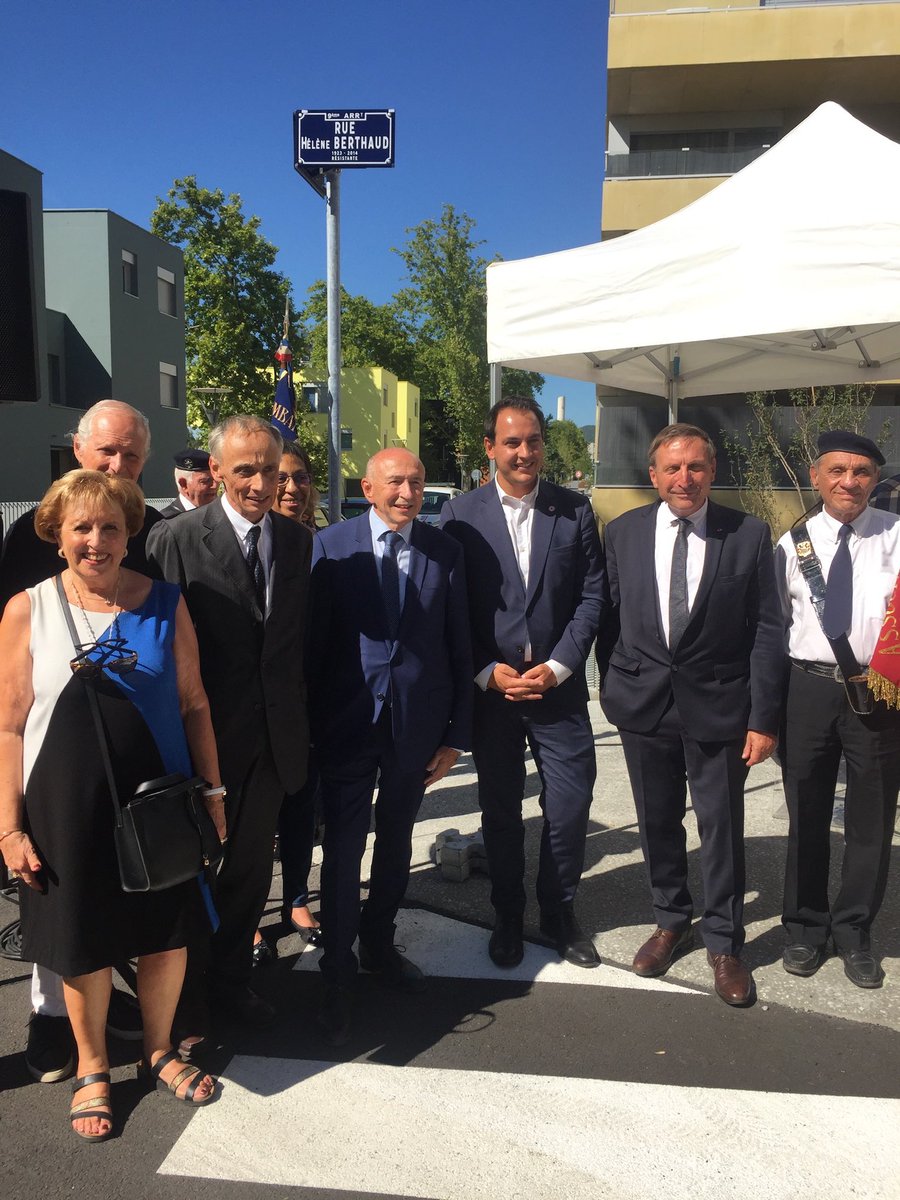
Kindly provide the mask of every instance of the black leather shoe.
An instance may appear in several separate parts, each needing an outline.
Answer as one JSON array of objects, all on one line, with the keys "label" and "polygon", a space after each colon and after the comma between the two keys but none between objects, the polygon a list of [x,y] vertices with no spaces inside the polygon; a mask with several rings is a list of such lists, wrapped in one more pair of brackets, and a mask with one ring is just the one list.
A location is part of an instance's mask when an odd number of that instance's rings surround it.
[{"label": "black leather shoe", "polygon": [[264,938],[253,944],[252,955],[252,962],[254,967],[259,967],[271,963],[277,956],[270,945]]},{"label": "black leather shoe", "polygon": [[877,957],[870,950],[859,949],[837,950],[843,962],[845,975],[852,983],[861,988],[869,989],[881,987],[884,979],[884,972]]},{"label": "black leather shoe", "polygon": [[376,952],[359,943],[359,964],[362,970],[375,974],[387,985],[410,994],[419,994],[425,991],[427,986],[426,976],[418,966],[399,952],[395,945]]},{"label": "black leather shoe", "polygon": [[216,1010],[231,1019],[248,1026],[261,1028],[269,1025],[275,1020],[276,1014],[274,1007],[260,996],[248,986],[218,989],[212,997],[212,1004]]},{"label": "black leather shoe", "polygon": [[350,1038],[352,1030],[353,996],[351,989],[340,985],[325,985],[317,1016],[317,1022],[321,1029],[327,1042],[331,1045],[337,1047],[345,1045]]},{"label": "black leather shoe", "polygon": [[782,956],[783,970],[795,976],[808,977],[816,973],[827,957],[825,945],[813,946],[801,943],[785,945]]},{"label": "black leather shoe", "polygon": [[521,915],[497,913],[494,928],[490,938],[488,949],[489,955],[494,964],[502,968],[512,968],[520,964],[524,955],[523,932],[523,919]]},{"label": "black leather shoe", "polygon": [[575,916],[573,907],[565,904],[557,913],[542,913],[540,921],[540,931],[555,944],[557,951],[564,960],[581,967],[590,968],[600,965],[600,957],[593,942],[581,928]]}]

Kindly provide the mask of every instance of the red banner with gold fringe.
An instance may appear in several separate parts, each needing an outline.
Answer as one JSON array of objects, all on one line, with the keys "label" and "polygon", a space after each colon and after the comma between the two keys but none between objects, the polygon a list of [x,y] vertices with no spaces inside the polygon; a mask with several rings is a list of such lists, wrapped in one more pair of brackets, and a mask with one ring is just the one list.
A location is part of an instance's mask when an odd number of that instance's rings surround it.
[{"label": "red banner with gold fringe", "polygon": [[900,576],[898,576],[874,653],[868,671],[868,686],[877,700],[882,700],[890,707],[900,709]]}]

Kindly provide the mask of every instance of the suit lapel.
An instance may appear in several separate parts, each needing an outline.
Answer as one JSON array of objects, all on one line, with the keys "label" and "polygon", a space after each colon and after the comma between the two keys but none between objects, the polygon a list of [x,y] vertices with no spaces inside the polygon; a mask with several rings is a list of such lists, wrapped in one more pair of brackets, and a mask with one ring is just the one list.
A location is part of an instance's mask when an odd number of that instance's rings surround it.
[{"label": "suit lapel", "polygon": [[695,616],[703,607],[718,572],[725,535],[725,530],[721,508],[709,501],[707,515],[706,543],[703,569],[699,586],[690,614],[690,618],[685,632],[689,630]]},{"label": "suit lapel", "polygon": [[257,604],[255,592],[248,568],[233,528],[223,510],[220,501],[206,506],[204,521],[207,531],[202,539],[204,545],[227,575],[258,619],[263,620]]},{"label": "suit lapel", "polygon": [[661,613],[659,590],[656,574],[655,547],[658,513],[660,505],[659,501],[643,510],[642,515],[649,525],[645,536],[640,540],[644,549],[640,557],[640,594],[653,597],[653,604],[656,622],[655,627],[657,639],[665,648],[666,644]]},{"label": "suit lapel", "polygon": [[411,532],[409,566],[406,580],[403,604],[398,627],[397,641],[401,641],[407,622],[411,619],[409,615],[418,606],[417,601],[421,591],[428,563],[428,556],[422,544],[425,539],[424,528],[419,521],[414,521]]},{"label": "suit lapel", "polygon": [[504,579],[519,580],[521,587],[521,576],[503,509],[497,490],[496,483],[492,482],[481,488],[478,494],[481,501],[484,505],[484,522],[482,527],[488,536],[486,540],[496,553],[501,565],[501,573]]},{"label": "suit lapel", "polygon": [[384,640],[388,647],[392,644],[387,637],[387,616],[384,605],[380,578],[372,541],[372,530],[368,510],[362,514],[354,519],[356,527],[356,541],[359,548],[361,569],[360,588],[361,595],[370,594],[376,596]]},{"label": "suit lapel", "polygon": [[[556,506],[551,503],[546,489],[539,481],[537,494],[534,507],[527,589],[525,599],[526,611],[534,596],[538,585],[543,575],[556,521]],[[507,532],[507,542],[511,541]]]}]

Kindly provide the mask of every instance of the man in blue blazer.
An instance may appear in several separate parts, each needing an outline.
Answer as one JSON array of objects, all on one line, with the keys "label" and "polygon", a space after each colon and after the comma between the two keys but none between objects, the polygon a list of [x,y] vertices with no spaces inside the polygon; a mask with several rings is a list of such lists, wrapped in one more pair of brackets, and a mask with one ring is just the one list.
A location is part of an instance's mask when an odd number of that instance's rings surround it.
[{"label": "man in blue blazer", "polygon": [[[314,541],[308,659],[312,735],[320,771],[325,830],[321,909],[324,949],[320,965],[326,983],[318,1020],[333,1044],[342,1045],[349,1038],[352,1016],[352,984],[359,965],[405,992],[420,992],[426,984],[421,970],[393,946],[394,922],[408,882],[413,825],[426,787],[442,779],[471,744],[472,672],[462,554],[453,539],[415,519],[421,509],[425,479],[421,462],[407,450],[389,448],[370,459],[361,487],[372,508],[363,516],[322,530]],[[375,841],[368,895],[360,913],[360,868],[366,842],[376,780]],[[359,934],[359,961],[352,951]]]},{"label": "man in blue blazer", "polygon": [[664,428],[649,449],[650,476],[661,500],[624,514],[607,526],[606,549],[613,617],[598,641],[598,659],[603,679],[600,702],[608,719],[619,728],[632,786],[657,928],[635,957],[632,970],[643,977],[664,974],[675,956],[693,946],[692,903],[688,888],[684,821],[687,781],[700,832],[705,908],[701,929],[718,996],[728,1004],[744,1005],[752,998],[752,977],[739,958],[745,938],[742,920],[745,883],[743,825],[744,784],[748,768],[768,758],[776,746],[785,668],[783,633],[769,528],[761,521],[708,500],[716,469],[715,447],[703,429],[681,423]]},{"label": "man in blue blazer", "polygon": [[537,884],[541,930],[552,940],[563,958],[589,968],[600,962],[592,940],[580,929],[572,906],[581,874],[596,764],[584,668],[606,605],[603,553],[588,499],[538,478],[543,462],[544,416],[537,404],[529,398],[507,397],[492,408],[485,423],[485,452],[496,465],[496,481],[446,503],[442,511],[441,526],[462,545],[465,555],[476,680],[474,746],[485,845],[492,882],[491,899],[496,916],[488,951],[496,966],[514,967],[523,957],[523,917],[525,906],[523,804],[526,742],[532,750],[542,783],[543,826]]}]

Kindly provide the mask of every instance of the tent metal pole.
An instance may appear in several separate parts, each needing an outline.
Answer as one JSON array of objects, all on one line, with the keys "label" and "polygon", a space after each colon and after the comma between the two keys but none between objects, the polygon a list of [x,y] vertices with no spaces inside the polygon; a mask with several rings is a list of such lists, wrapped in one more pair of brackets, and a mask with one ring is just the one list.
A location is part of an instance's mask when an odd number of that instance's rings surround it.
[{"label": "tent metal pole", "polygon": [[[502,364],[498,363],[489,363],[489,402],[491,407],[502,399]],[[496,474],[496,463],[491,459],[489,463],[490,478],[493,480]]]},{"label": "tent metal pole", "polygon": [[668,376],[667,384],[669,423],[674,425],[678,420],[680,360],[680,350],[675,348],[674,353],[670,347]]}]

